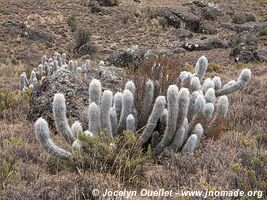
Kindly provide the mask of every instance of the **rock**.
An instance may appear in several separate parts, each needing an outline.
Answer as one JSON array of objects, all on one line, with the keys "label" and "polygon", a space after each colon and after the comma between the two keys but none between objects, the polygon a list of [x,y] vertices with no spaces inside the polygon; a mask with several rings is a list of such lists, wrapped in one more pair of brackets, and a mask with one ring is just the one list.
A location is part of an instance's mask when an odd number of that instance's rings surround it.
[{"label": "rock", "polygon": [[250,45],[243,43],[241,43],[234,47],[230,53],[230,57],[233,57],[236,62],[244,62],[244,63],[260,61],[258,62],[266,62],[267,60],[267,51],[263,49],[262,50],[258,50],[256,45]]},{"label": "rock", "polygon": [[147,57],[150,55],[150,51],[149,50],[145,48],[141,48],[137,45],[135,45],[130,48],[126,48],[120,49],[112,53],[110,57],[108,59],[111,65],[122,68],[132,66],[136,68],[142,64],[146,57]]},{"label": "rock", "polygon": [[258,42],[258,39],[256,35],[250,32],[246,31],[239,33],[235,36],[233,38],[231,41],[232,46],[235,46],[241,43],[243,43],[247,45],[251,45],[256,46]]},{"label": "rock", "polygon": [[173,50],[173,52],[174,54],[186,52],[187,51],[183,48],[177,48]]},{"label": "rock", "polygon": [[206,20],[211,20],[215,21],[216,20],[221,16],[223,16],[223,12],[220,10],[216,4],[211,3],[197,2],[195,1],[190,4],[190,8],[193,13],[198,16],[202,16],[200,17]]},{"label": "rock", "polygon": [[97,51],[97,49],[92,43],[88,42],[90,43],[83,44],[78,50],[79,57],[80,56],[88,55],[93,56]]},{"label": "rock", "polygon": [[193,37],[193,33],[191,31],[181,28],[177,28],[179,29],[175,29],[173,32],[174,35],[181,40],[183,40],[187,38],[191,38]]},{"label": "rock", "polygon": [[7,21],[3,23],[3,25],[10,28],[14,28],[15,26],[15,28],[24,29],[26,28],[25,24],[21,22],[13,20],[7,20]]},{"label": "rock", "polygon": [[236,14],[232,16],[232,23],[239,24],[243,24],[247,22],[255,22],[256,20],[255,16],[251,15],[253,14],[247,13],[242,13],[240,14]]},{"label": "rock", "polygon": [[174,27],[176,28],[180,28],[184,26],[188,29],[192,31],[196,31],[198,29],[199,25],[201,19],[197,16],[191,13],[187,12],[182,9],[175,8],[177,9],[169,8],[161,8],[156,11],[155,11],[154,15],[157,17],[163,17],[167,19],[169,25]]},{"label": "rock", "polygon": [[263,62],[267,62],[267,50],[265,49],[259,49],[261,50],[256,50],[254,53],[255,58],[259,61]]},{"label": "rock", "polygon": [[206,7],[199,9],[201,10],[201,14],[204,19],[207,20],[211,20],[215,21],[216,20],[220,17],[218,16],[222,16],[222,12],[219,10],[215,8],[210,6],[206,6]]},{"label": "rock", "polygon": [[61,69],[59,70],[51,76],[47,78],[38,86],[33,91],[30,100],[30,109],[27,116],[27,120],[34,121],[41,117],[47,119],[50,125],[54,127],[54,123],[52,111],[52,107],[53,97],[55,93],[60,93],[64,94],[66,99],[67,115],[71,122],[78,120],[82,122],[84,127],[87,127],[86,113],[88,106],[88,87],[90,83],[91,79],[96,78],[101,81],[103,89],[110,89],[114,91],[120,90],[120,86],[124,81],[125,73],[122,69],[114,67],[102,67],[98,66],[93,68],[87,73],[72,73],[65,69]]},{"label": "rock", "polygon": [[27,27],[26,27],[24,35],[28,38],[35,41],[42,42],[42,43],[46,42],[50,43],[53,42],[52,36],[49,35],[49,34],[35,28],[30,26],[29,26]]},{"label": "rock", "polygon": [[252,32],[257,32],[267,27],[267,22],[246,22],[248,23],[240,24],[236,24],[235,27],[237,32],[241,32],[245,31]]},{"label": "rock", "polygon": [[229,46],[228,42],[227,42],[224,40],[220,39],[216,37],[212,37],[201,40],[194,40],[185,42],[182,46],[185,49],[191,51],[208,50],[216,49],[221,48],[228,48]]},{"label": "rock", "polygon": [[116,0],[96,0],[100,5],[101,6],[117,6],[120,4],[118,2],[120,1]]},{"label": "rock", "polygon": [[217,33],[217,29],[214,27],[214,23],[212,23],[208,21],[201,21],[199,27],[198,32],[200,33],[209,34],[213,34]]}]

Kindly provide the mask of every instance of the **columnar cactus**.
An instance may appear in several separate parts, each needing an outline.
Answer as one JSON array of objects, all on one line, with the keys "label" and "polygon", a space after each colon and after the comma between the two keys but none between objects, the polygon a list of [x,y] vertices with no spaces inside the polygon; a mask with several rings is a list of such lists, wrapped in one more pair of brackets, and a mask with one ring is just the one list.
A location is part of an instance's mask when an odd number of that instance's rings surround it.
[{"label": "columnar cactus", "polygon": [[56,157],[66,159],[70,158],[71,154],[71,153],[59,147],[50,139],[50,135],[49,131],[48,124],[43,118],[39,118],[35,123],[35,130],[36,136],[38,140],[43,147],[46,151],[52,154]]},{"label": "columnar cactus", "polygon": [[134,102],[134,98],[132,92],[129,90],[124,90],[123,94],[122,95],[122,108],[119,122],[118,127],[118,132],[121,133],[126,129],[126,119],[128,116],[129,115],[133,113]]},{"label": "columnar cactus", "polygon": [[161,115],[163,114],[165,107],[166,101],[164,96],[161,96],[157,97],[157,98],[153,108],[150,116],[149,117],[146,127],[142,133],[140,139],[140,144],[143,145],[148,142],[148,141],[151,137],[155,128],[156,128],[158,120],[159,120]]},{"label": "columnar cactus", "polygon": [[105,130],[109,136],[112,136],[112,128],[110,118],[110,108],[112,107],[113,93],[109,90],[105,90],[107,91],[104,91],[102,96],[101,101],[100,115],[101,129],[105,129]]},{"label": "columnar cactus", "polygon": [[195,69],[197,76],[200,79],[198,80],[202,80],[208,67],[208,61],[206,57],[205,56],[201,56],[198,60],[196,64]]},{"label": "columnar cactus", "polygon": [[66,109],[65,98],[63,94],[55,94],[53,104],[53,114],[55,121],[56,126],[60,133],[69,144],[71,144],[73,143],[75,139],[73,135],[72,134],[71,129],[68,122],[66,115]]},{"label": "columnar cactus", "polygon": [[251,71],[248,69],[243,69],[237,81],[233,81],[232,84],[226,85],[222,88],[216,91],[216,96],[226,95],[236,91],[243,88],[248,82],[251,78]]},{"label": "columnar cactus", "polygon": [[140,121],[144,121],[144,119],[147,119],[149,115],[149,113],[151,110],[153,105],[154,93],[154,85],[153,81],[149,79],[146,83],[145,85],[145,89],[144,96],[142,102],[142,107],[141,116],[142,120]]},{"label": "columnar cactus", "polygon": [[90,84],[89,87],[89,105],[93,102],[95,102],[98,106],[100,103],[102,91],[102,89],[100,81],[96,79],[93,79]]},{"label": "columnar cactus", "polygon": [[100,121],[100,110],[98,105],[94,102],[92,102],[89,107],[88,111],[89,121],[88,128],[89,126],[89,132],[93,133],[95,135],[100,132],[100,126],[101,128]]},{"label": "columnar cactus", "polygon": [[136,124],[134,116],[131,114],[126,118],[126,130],[128,130],[134,132],[135,132],[136,128]]},{"label": "columnar cactus", "polygon": [[[193,74],[189,72],[182,72],[179,78],[178,84],[183,87],[179,90],[177,85],[170,85],[167,92],[167,104],[165,96],[157,96],[161,93],[160,85],[155,83],[151,80],[147,80],[141,104],[141,113],[136,113],[135,105],[141,102],[134,102],[135,93],[137,92],[134,82],[128,81],[125,86],[123,93],[119,92],[115,93],[112,106],[113,93],[107,89],[102,93],[101,83],[94,78],[89,85],[88,130],[84,131],[80,123],[77,120],[70,129],[66,115],[65,97],[61,94],[55,94],[53,104],[53,113],[57,129],[71,146],[73,150],[82,154],[84,149],[81,143],[77,137],[78,134],[83,132],[87,137],[93,137],[102,131],[107,132],[110,137],[114,137],[121,134],[125,129],[134,132],[138,129],[142,130],[139,140],[139,145],[144,146],[151,145],[155,155],[159,155],[166,150],[188,152],[192,152],[199,147],[202,140],[208,137],[213,137],[217,136],[217,131],[226,116],[229,105],[228,99],[225,95],[242,88],[247,84],[251,77],[251,72],[247,69],[243,69],[237,81],[232,81],[223,86],[220,77],[208,78],[204,80],[204,76],[208,66],[208,61],[204,55],[198,61],[195,68],[196,72]],[[40,117],[35,124],[35,130],[37,138],[42,145],[47,151],[60,158],[70,158],[71,153],[56,146],[50,138],[47,122]],[[53,64],[62,58],[55,54]],[[31,82],[36,79],[32,74]],[[23,73],[22,77],[26,76]]]}]

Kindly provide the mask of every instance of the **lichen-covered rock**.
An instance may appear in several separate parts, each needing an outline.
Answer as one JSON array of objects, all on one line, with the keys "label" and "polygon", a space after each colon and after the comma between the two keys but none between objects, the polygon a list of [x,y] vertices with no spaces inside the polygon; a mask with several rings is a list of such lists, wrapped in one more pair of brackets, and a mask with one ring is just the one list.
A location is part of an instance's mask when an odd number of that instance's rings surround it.
[{"label": "lichen-covered rock", "polygon": [[[114,91],[118,91],[124,81],[125,73],[123,69],[118,68],[114,67],[109,67],[99,66],[89,70],[87,73],[74,73],[69,71],[65,69],[61,69],[57,71],[52,75],[44,79],[42,83],[33,90],[30,101],[30,109],[28,113],[27,118],[31,121],[36,121],[39,117],[43,117],[47,120],[49,124],[54,126],[53,120],[52,107],[53,97],[55,93],[63,93],[66,99],[67,112],[67,116],[69,119],[78,120],[82,122],[84,128],[88,125],[85,118],[86,118],[85,114],[88,106],[88,87],[90,82],[94,78],[101,80],[103,89],[109,89]],[[86,124],[83,124],[84,120]]]},{"label": "lichen-covered rock", "polygon": [[185,49],[191,51],[208,50],[216,49],[221,48],[228,48],[229,46],[228,42],[219,38],[215,37],[209,37],[209,38],[201,40],[194,40],[185,42],[182,46]]},{"label": "lichen-covered rock", "polygon": [[53,40],[52,36],[49,34],[36,28],[29,26],[27,27],[26,28],[24,34],[26,37],[32,40],[40,42],[52,42]]},{"label": "lichen-covered rock", "polygon": [[167,19],[169,25],[174,27],[176,28],[180,28],[184,26],[188,29],[192,31],[194,31],[198,29],[199,25],[201,19],[197,16],[192,13],[188,12],[183,9],[173,8],[162,8],[156,11],[155,12],[155,17],[163,17]]},{"label": "lichen-covered rock", "polygon": [[133,66],[137,68],[142,64],[145,58],[149,56],[150,52],[150,50],[146,48],[140,47],[138,45],[134,45],[133,47],[120,49],[111,54],[110,58],[109,56],[109,61],[111,65],[122,68],[130,66]]}]

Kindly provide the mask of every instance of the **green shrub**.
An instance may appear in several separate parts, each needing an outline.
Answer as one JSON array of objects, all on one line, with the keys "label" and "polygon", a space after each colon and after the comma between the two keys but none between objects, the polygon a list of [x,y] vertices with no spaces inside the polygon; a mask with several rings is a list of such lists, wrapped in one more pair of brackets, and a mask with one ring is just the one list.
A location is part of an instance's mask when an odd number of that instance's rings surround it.
[{"label": "green shrub", "polygon": [[87,155],[82,158],[78,156],[78,160],[82,161],[83,165],[85,169],[95,170],[101,173],[109,173],[113,174],[126,184],[135,183],[135,184],[140,183],[143,177],[143,169],[144,165],[152,161],[151,156],[148,152],[144,152],[144,150],[137,143],[138,136],[134,133],[128,131],[124,131],[122,135],[118,137],[111,138],[102,133],[96,136],[92,137],[86,137],[84,133],[78,134],[78,138],[81,142],[84,150],[84,154],[82,155]]},{"label": "green shrub", "polygon": [[77,29],[77,24],[76,17],[72,15],[71,15],[69,16],[68,16],[67,20],[67,24],[68,24],[72,32],[76,31]]},{"label": "green shrub", "polygon": [[76,32],[76,39],[75,37],[76,43],[76,47],[78,48],[87,43],[90,39],[91,34],[87,29],[83,28],[81,28],[79,27]]}]

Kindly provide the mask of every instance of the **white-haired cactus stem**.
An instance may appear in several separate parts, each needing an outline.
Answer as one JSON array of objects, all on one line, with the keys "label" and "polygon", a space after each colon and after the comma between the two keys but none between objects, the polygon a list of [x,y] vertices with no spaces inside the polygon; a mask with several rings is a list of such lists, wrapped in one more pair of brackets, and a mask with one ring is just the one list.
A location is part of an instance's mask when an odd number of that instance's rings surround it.
[{"label": "white-haired cactus stem", "polygon": [[69,159],[71,155],[71,153],[59,147],[51,140],[49,131],[48,124],[43,118],[39,118],[35,123],[34,128],[35,126],[35,133],[37,138],[39,142],[45,150],[49,153],[50,153],[56,157],[64,159]]},{"label": "white-haired cactus stem", "polygon": [[19,89],[22,91],[25,87],[26,89],[26,77],[24,73],[23,72],[20,76],[19,85]]},{"label": "white-haired cactus stem", "polygon": [[213,88],[209,88],[206,92],[205,95],[205,99],[207,103],[210,103],[215,104],[216,98],[215,94],[215,90]]},{"label": "white-haired cactus stem", "polygon": [[198,142],[196,147],[198,147],[201,141],[203,136],[204,130],[201,124],[199,122],[195,127],[193,131],[192,130],[192,134],[193,134],[197,135],[198,139]]},{"label": "white-haired cactus stem", "polygon": [[88,126],[89,128],[89,132],[93,133],[95,135],[99,133],[100,131],[100,110],[98,105],[94,102],[93,101],[90,105],[88,110],[89,114],[88,113],[89,118],[89,122]]},{"label": "white-haired cactus stem", "polygon": [[30,83],[32,84],[33,83],[33,79],[36,78],[36,74],[34,70],[32,70],[30,77]]},{"label": "white-haired cactus stem", "polygon": [[131,113],[126,119],[126,130],[134,132],[136,131],[136,122],[134,117]]},{"label": "white-haired cactus stem", "polygon": [[40,64],[38,67],[38,71],[39,77],[42,77],[44,75],[43,64]]},{"label": "white-haired cactus stem", "polygon": [[184,121],[187,115],[188,111],[190,96],[190,94],[187,88],[181,88],[181,89],[178,94],[178,112],[177,123],[177,127],[178,129],[183,126]]},{"label": "white-haired cactus stem", "polygon": [[140,140],[140,144],[143,145],[148,142],[148,141],[151,137],[155,128],[156,128],[158,120],[160,119],[160,117],[164,111],[165,107],[166,101],[164,96],[158,96],[156,100],[153,108],[148,120],[145,128],[141,135]]},{"label": "white-haired cactus stem", "polygon": [[167,149],[168,149],[175,152],[182,146],[184,140],[185,134],[185,129],[184,127],[180,127],[176,132],[175,136],[172,143],[171,144]]},{"label": "white-haired cactus stem", "polygon": [[154,85],[153,81],[149,79],[146,83],[145,86],[144,96],[142,101],[142,105],[141,118],[142,123],[146,123],[145,122],[148,118],[151,111],[154,97]]},{"label": "white-haired cactus stem", "polygon": [[56,72],[58,68],[58,61],[56,59],[53,63],[53,67],[52,68],[53,72]]},{"label": "white-haired cactus stem", "polygon": [[41,63],[42,65],[46,64],[44,63],[47,62],[47,56],[45,54],[42,58]]},{"label": "white-haired cactus stem", "polygon": [[71,130],[73,137],[77,138],[78,133],[83,132],[83,129],[81,123],[79,121],[75,121],[71,127]]},{"label": "white-haired cactus stem", "polygon": [[205,80],[203,84],[202,89],[203,93],[205,94],[209,88],[213,88],[213,90],[215,86],[214,85],[213,81],[209,78],[205,79]]},{"label": "white-haired cactus stem", "polygon": [[33,82],[32,84],[34,88],[37,87],[38,83],[38,81],[36,77],[35,79],[34,77]]},{"label": "white-haired cactus stem", "polygon": [[164,110],[160,117],[160,121],[161,125],[165,127],[167,125],[168,113],[168,109],[164,109]]},{"label": "white-haired cactus stem", "polygon": [[91,63],[89,59],[88,58],[85,62],[85,63],[82,68],[84,69],[82,69],[84,73],[85,71],[85,73],[89,71],[91,67]]},{"label": "white-haired cactus stem", "polygon": [[71,144],[73,143],[75,139],[72,134],[71,131],[71,129],[68,123],[68,121],[66,115],[66,109],[65,98],[63,94],[59,94],[59,93],[54,95],[53,106],[53,114],[56,126],[59,132],[69,144]]},{"label": "white-haired cactus stem", "polygon": [[71,60],[70,59],[68,66],[70,72],[74,72],[74,62]]},{"label": "white-haired cactus stem", "polygon": [[214,104],[212,103],[207,103],[206,105],[205,103],[204,112],[205,118],[206,120],[210,120],[212,118],[214,110]]},{"label": "white-haired cactus stem", "polygon": [[163,150],[165,147],[170,146],[170,149],[176,150],[180,144],[178,144],[178,141],[183,141],[184,131],[184,127],[183,129],[185,119],[187,115],[189,103],[189,96],[190,94],[187,88],[183,88],[179,91],[178,96],[178,112],[177,123],[174,136],[170,142],[170,143],[165,146],[160,147],[160,146],[157,147],[156,152],[158,154],[160,154]]},{"label": "white-haired cactus stem", "polygon": [[72,147],[73,151],[79,153],[77,154],[82,154],[83,152],[83,147],[79,140],[75,140],[72,145]]},{"label": "white-haired cactus stem", "polygon": [[117,116],[117,120],[119,121],[121,113],[122,107],[122,94],[121,92],[117,92],[116,94],[115,92],[114,99],[114,104],[113,106],[115,110]]},{"label": "white-haired cactus stem", "polygon": [[240,89],[244,88],[244,87],[248,82],[251,78],[251,70],[249,69],[243,69],[237,81],[230,84],[228,84],[222,88],[216,91],[216,96],[226,95],[236,91]]},{"label": "white-haired cactus stem", "polygon": [[112,130],[110,118],[110,111],[109,113],[111,106],[112,108],[113,93],[109,90],[105,90],[103,93],[101,100],[100,116],[101,128],[102,129],[104,129],[108,135],[108,136],[112,136]]},{"label": "white-haired cactus stem", "polygon": [[195,67],[195,71],[200,81],[202,80],[208,67],[208,61],[206,57],[205,56],[201,56],[198,60]]},{"label": "white-haired cactus stem", "polygon": [[214,134],[215,135],[216,135],[215,131],[219,124],[223,122],[222,121],[225,117],[228,111],[229,105],[228,97],[224,95],[219,98],[216,107],[216,113],[214,118],[208,126],[205,131],[206,135],[210,137],[211,136]]},{"label": "white-haired cactus stem", "polygon": [[63,53],[61,57],[62,57],[62,64],[65,65],[66,63],[66,53]]},{"label": "white-haired cactus stem", "polygon": [[124,90],[123,94],[122,95],[122,108],[119,122],[118,127],[118,134],[121,134],[126,128],[126,120],[127,116],[133,113],[134,103],[134,98],[130,90]]},{"label": "white-haired cactus stem", "polygon": [[190,87],[190,83],[193,76],[191,72],[186,72],[185,74],[184,72],[180,78],[181,80],[181,87],[189,88]]},{"label": "white-haired cactus stem", "polygon": [[135,92],[136,88],[134,82],[132,81],[128,81],[125,85],[125,89],[130,90],[132,92],[133,96],[135,96]]},{"label": "white-haired cactus stem", "polygon": [[219,90],[220,89],[222,85],[221,80],[221,78],[217,76],[215,76],[212,80],[212,81],[214,84],[214,88],[215,90]]},{"label": "white-haired cactus stem", "polygon": [[192,134],[187,140],[182,150],[182,152],[189,152],[191,153],[197,148],[198,144],[198,138],[196,134]]},{"label": "white-haired cactus stem", "polygon": [[89,105],[94,102],[98,105],[100,105],[101,96],[102,92],[102,88],[101,83],[99,80],[95,79],[93,79],[90,84],[89,87]]},{"label": "white-haired cactus stem", "polygon": [[206,102],[204,96],[202,95],[198,95],[195,101],[195,105],[194,103],[195,108],[194,115],[190,123],[189,124],[189,128],[188,133],[190,134],[198,122],[202,120],[200,119],[203,119],[205,107]]},{"label": "white-haired cactus stem", "polygon": [[168,115],[167,124],[166,128],[165,133],[162,140],[159,144],[155,150],[155,155],[157,155],[161,153],[164,149],[166,147],[170,145],[175,135],[176,131],[176,127],[178,115],[178,87],[175,85],[170,85],[167,92],[167,98],[168,104],[167,102],[168,108]]},{"label": "white-haired cactus stem", "polygon": [[110,119],[112,131],[112,136],[115,136],[117,133],[118,120],[116,112],[114,108],[112,108],[114,107],[110,108]]},{"label": "white-haired cactus stem", "polygon": [[192,91],[197,91],[201,89],[201,86],[200,81],[198,77],[193,77],[190,82],[190,87]]}]

